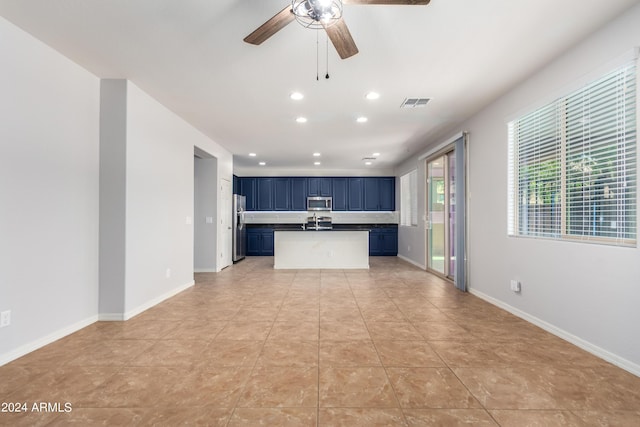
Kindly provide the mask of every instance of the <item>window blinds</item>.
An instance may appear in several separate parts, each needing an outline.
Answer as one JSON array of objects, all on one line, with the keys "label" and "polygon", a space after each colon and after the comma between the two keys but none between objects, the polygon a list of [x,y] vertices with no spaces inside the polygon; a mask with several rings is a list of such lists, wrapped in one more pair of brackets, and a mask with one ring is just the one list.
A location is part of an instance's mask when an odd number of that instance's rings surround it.
[{"label": "window blinds", "polygon": [[509,217],[508,230],[510,235],[575,239],[630,244],[635,244],[637,224],[636,79],[636,67],[634,61],[567,96],[509,123]]},{"label": "window blinds", "polygon": [[416,226],[418,213],[417,206],[417,170],[414,170],[401,177],[401,225],[406,226]]}]

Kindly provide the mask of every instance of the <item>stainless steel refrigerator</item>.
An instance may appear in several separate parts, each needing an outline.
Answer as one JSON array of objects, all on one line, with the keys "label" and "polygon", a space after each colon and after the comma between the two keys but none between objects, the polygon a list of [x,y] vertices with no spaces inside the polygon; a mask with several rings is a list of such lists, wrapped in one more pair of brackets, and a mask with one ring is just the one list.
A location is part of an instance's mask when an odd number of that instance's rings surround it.
[{"label": "stainless steel refrigerator", "polygon": [[232,250],[233,256],[233,263],[245,258],[246,252],[246,229],[244,221],[244,214],[246,206],[246,200],[245,196],[235,194],[233,197],[233,246]]}]

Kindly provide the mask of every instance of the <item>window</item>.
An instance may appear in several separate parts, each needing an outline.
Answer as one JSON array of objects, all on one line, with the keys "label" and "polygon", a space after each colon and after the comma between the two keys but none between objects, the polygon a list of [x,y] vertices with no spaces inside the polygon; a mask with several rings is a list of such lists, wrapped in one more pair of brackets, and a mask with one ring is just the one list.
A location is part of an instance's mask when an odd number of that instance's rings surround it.
[{"label": "window", "polygon": [[508,235],[582,240],[621,245],[636,245],[637,215],[636,72],[635,63],[630,63],[575,92],[518,119],[509,124],[509,192]]},{"label": "window", "polygon": [[417,226],[417,218],[418,214],[417,209],[417,170],[414,170],[401,177],[401,208],[400,212],[401,218],[400,224],[404,226]]}]

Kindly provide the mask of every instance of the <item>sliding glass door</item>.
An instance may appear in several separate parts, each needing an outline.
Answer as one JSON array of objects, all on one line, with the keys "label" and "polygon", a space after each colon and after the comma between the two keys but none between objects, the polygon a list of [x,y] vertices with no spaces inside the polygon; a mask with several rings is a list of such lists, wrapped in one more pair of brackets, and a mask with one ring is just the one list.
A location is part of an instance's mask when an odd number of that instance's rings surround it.
[{"label": "sliding glass door", "polygon": [[456,153],[455,146],[451,146],[450,150],[431,158],[427,162],[427,225],[427,265],[429,270],[456,281],[456,255],[462,248],[458,247],[460,242],[458,235],[464,224],[458,224],[459,214],[456,210],[456,193],[459,186],[457,179],[460,175]]},{"label": "sliding glass door", "polygon": [[445,227],[445,215],[446,211],[445,202],[445,176],[446,157],[442,156],[432,160],[427,163],[427,184],[428,194],[427,201],[428,227],[427,238],[428,268],[443,275],[447,275],[447,270],[445,260],[445,255],[447,251]]}]

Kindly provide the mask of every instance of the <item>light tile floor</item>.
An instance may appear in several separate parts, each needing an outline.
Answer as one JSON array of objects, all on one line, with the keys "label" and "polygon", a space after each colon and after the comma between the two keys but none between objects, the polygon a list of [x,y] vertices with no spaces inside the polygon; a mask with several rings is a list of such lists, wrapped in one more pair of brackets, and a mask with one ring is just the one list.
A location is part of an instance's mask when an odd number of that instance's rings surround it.
[{"label": "light tile floor", "polygon": [[459,293],[447,282],[394,258],[372,258],[370,271],[273,271],[271,258],[249,258],[217,274],[197,274],[196,286],[126,322],[99,322],[0,368],[0,402],[70,402],[71,413],[0,414],[0,425],[94,425],[329,426],[640,426],[640,379],[595,357],[471,295]]}]

